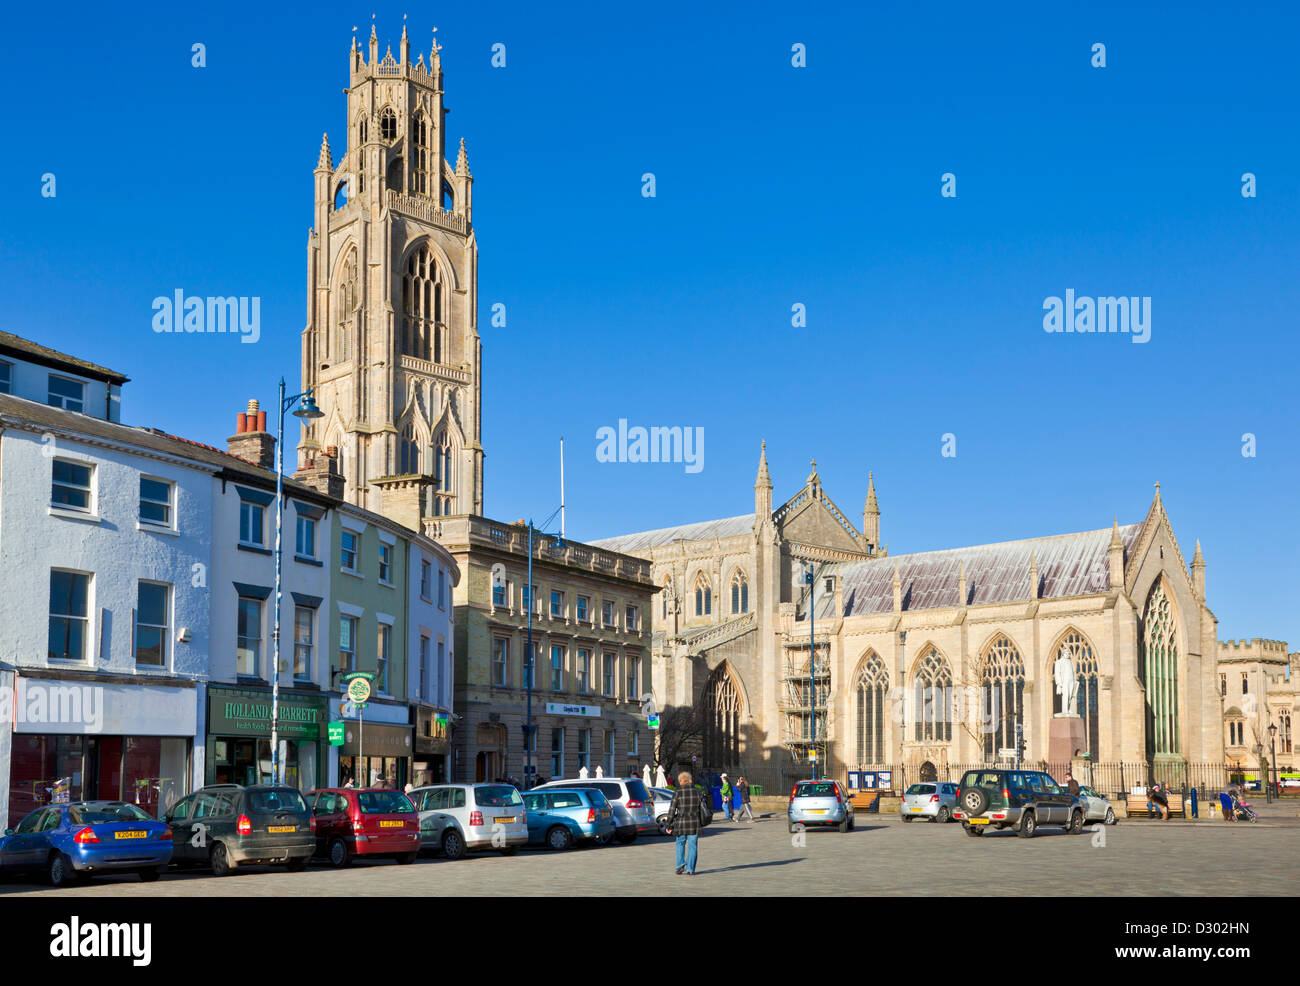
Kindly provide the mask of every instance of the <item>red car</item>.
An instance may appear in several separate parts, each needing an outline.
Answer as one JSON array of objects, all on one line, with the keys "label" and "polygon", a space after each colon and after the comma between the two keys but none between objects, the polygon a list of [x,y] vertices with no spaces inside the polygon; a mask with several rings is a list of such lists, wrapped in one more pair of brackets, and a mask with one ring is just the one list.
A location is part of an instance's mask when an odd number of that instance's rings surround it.
[{"label": "red car", "polygon": [[331,788],[313,791],[306,796],[315,818],[316,856],[326,858],[335,867],[348,866],[356,856],[389,857],[408,865],[418,857],[420,836],[419,816],[412,802],[400,791],[385,789]]}]

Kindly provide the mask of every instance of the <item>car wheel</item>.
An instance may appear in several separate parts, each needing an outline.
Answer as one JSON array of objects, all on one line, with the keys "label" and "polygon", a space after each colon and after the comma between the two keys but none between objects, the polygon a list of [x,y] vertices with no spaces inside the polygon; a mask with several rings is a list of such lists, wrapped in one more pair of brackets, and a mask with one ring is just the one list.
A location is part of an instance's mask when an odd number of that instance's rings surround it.
[{"label": "car wheel", "polygon": [[913,817],[909,815],[901,816],[904,823],[909,823],[913,821]]},{"label": "car wheel", "polygon": [[288,872],[300,872],[306,869],[309,859],[308,855],[289,859],[286,864]]},{"label": "car wheel", "polygon": [[599,846],[607,846],[612,843],[614,836],[612,832],[607,832],[596,837],[595,842]]},{"label": "car wheel", "polygon": [[846,819],[840,822],[837,827],[839,832],[843,833],[847,832],[848,828],[848,820]]},{"label": "car wheel", "polygon": [[227,850],[223,843],[218,842],[213,846],[210,856],[211,866],[214,876],[221,877],[227,876],[234,868],[229,859]]},{"label": "car wheel", "polygon": [[969,788],[961,794],[961,805],[968,814],[974,816],[982,814],[989,806],[990,801],[988,792],[982,788]]},{"label": "car wheel", "polygon": [[850,815],[848,821],[848,827],[849,831],[853,831],[855,826],[855,815]]},{"label": "car wheel", "polygon": [[660,835],[667,834],[667,828],[668,816],[666,813],[659,816],[656,820]]},{"label": "car wheel", "polygon": [[442,846],[443,853],[446,858],[453,860],[458,860],[464,857],[466,853],[465,841],[459,832],[453,829],[448,831],[443,837]]},{"label": "car wheel", "polygon": [[951,813],[949,809],[946,805],[940,806],[940,808],[936,816],[935,821],[941,824],[945,824],[951,821]]},{"label": "car wheel", "polygon": [[340,868],[348,866],[352,861],[352,854],[345,843],[340,839],[335,839],[330,844],[328,852],[328,859],[331,865],[336,868]]},{"label": "car wheel", "polygon": [[55,853],[50,857],[48,875],[49,882],[52,887],[65,887],[75,882],[75,870],[67,856],[61,853]]},{"label": "car wheel", "polygon": [[418,851],[400,855],[396,857],[396,862],[400,865],[408,865],[414,863],[419,855]]},{"label": "car wheel", "polygon": [[515,846],[498,849],[499,853],[503,856],[511,857],[517,855],[519,847]]},{"label": "car wheel", "polygon": [[1022,815],[1018,830],[1018,834],[1022,837],[1027,838],[1031,838],[1035,835],[1036,827],[1036,819],[1033,811],[1025,811]]},{"label": "car wheel", "polygon": [[561,825],[557,825],[548,830],[546,837],[546,842],[549,848],[553,850],[562,851],[570,849],[573,843],[573,838],[568,829]]},{"label": "car wheel", "polygon": [[146,869],[138,871],[138,876],[142,882],[154,882],[158,880],[160,875],[160,870],[156,869]]},{"label": "car wheel", "polygon": [[1108,808],[1105,815],[1104,824],[1109,825],[1115,825],[1117,821],[1113,808]]},{"label": "car wheel", "polygon": [[963,823],[967,836],[977,837],[983,835],[983,830],[982,826],[976,826]]},{"label": "car wheel", "polygon": [[789,832],[792,834],[798,832],[800,827],[796,822],[790,821],[788,825]]},{"label": "car wheel", "polygon": [[629,835],[617,834],[616,835],[617,840],[622,844],[627,845],[635,842],[637,836],[635,832]]},{"label": "car wheel", "polygon": [[1071,813],[1071,818],[1068,830],[1069,834],[1082,834],[1084,827],[1084,817],[1082,811],[1075,811]]}]

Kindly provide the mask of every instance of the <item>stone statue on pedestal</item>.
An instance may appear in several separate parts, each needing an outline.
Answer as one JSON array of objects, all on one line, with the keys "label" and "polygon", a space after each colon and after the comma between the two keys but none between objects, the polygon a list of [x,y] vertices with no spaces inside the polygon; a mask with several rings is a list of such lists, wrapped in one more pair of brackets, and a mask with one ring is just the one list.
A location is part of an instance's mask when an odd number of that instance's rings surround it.
[{"label": "stone statue on pedestal", "polygon": [[1078,682],[1073,663],[1063,646],[1053,668],[1056,690],[1056,694],[1061,695],[1061,716],[1077,716],[1077,702]]}]

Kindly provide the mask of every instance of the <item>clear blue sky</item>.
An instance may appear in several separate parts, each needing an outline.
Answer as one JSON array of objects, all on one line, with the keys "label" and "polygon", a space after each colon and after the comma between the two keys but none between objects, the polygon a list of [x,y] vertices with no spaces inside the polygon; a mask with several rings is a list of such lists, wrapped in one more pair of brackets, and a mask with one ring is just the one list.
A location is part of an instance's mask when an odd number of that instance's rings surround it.
[{"label": "clear blue sky", "polygon": [[[463,135],[471,152],[480,261],[488,514],[542,520],[558,502],[558,437],[566,436],[569,535],[588,538],[750,511],[759,440],[766,437],[778,503],[799,488],[815,455],[828,492],[856,522],[874,469],[885,538],[894,553],[1102,527],[1143,518],[1157,480],[1187,556],[1200,537],[1221,637],[1272,636],[1300,646],[1296,361],[1300,252],[1297,14],[1293,5],[1027,5],[998,11],[974,4],[879,5],[747,4],[708,14],[694,4],[506,4],[419,7],[408,22],[415,50],[426,50],[433,25],[443,46],[450,146]],[[312,220],[312,175],[323,130],[340,156],[351,27],[397,44],[403,8],[322,3],[291,12],[235,2],[208,13],[169,7],[137,12],[79,3],[8,11],[6,61],[16,90],[4,101],[0,246],[3,328],[127,372],[125,418],[222,446],[249,396],[270,404],[280,374],[296,382],[305,309],[305,237]],[[159,336],[150,331],[151,299],[174,292],[261,297],[263,337],[255,347],[221,336]],[[1152,297],[1152,341],[1043,333],[1042,301],[1065,293]],[[618,422],[704,428],[705,469],[596,462],[595,430]],[[1092,43],[1107,44],[1107,68],[1090,67]],[[957,198],[940,198],[942,173],[957,175]],[[488,309],[506,303],[508,327],[491,328]],[[1242,173],[1257,174],[1258,198],[1241,197]],[[207,45],[207,68],[190,67],[192,43]],[[657,198],[640,196],[642,173],[657,175]],[[957,435],[957,458],[940,456],[942,434]],[[792,44],[807,45],[807,68],[791,67]],[[45,172],[56,174],[57,198],[39,195]],[[807,305],[807,327],[791,326],[793,303]],[[506,44],[506,68],[489,64],[495,42]],[[1257,457],[1241,456],[1245,432],[1257,436]]]}]

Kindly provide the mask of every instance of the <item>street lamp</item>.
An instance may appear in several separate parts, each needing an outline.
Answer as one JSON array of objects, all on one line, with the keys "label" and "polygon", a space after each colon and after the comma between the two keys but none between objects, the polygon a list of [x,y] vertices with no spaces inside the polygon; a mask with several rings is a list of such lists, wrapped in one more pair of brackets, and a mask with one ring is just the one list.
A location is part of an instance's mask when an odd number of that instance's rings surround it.
[{"label": "street lamp", "polygon": [[815,578],[814,563],[810,562],[805,576],[805,580],[809,586],[810,659],[810,698],[811,702],[810,721],[810,736],[811,744],[810,748],[813,756],[812,765],[812,780],[817,780],[816,735],[816,697],[815,654],[815,634],[814,630],[815,610]]},{"label": "street lamp", "polygon": [[271,737],[272,757],[272,781],[276,784],[283,783],[278,742],[278,709],[280,662],[281,571],[282,552],[283,486],[283,430],[285,413],[301,401],[301,406],[293,411],[294,416],[306,421],[325,417],[308,391],[286,397],[285,379],[281,377],[278,387],[279,405],[277,425],[277,436],[275,571],[272,688]]},{"label": "street lamp", "polygon": [[1267,800],[1270,804],[1273,799],[1273,785],[1277,785],[1276,746],[1276,733],[1278,728],[1275,722],[1269,725],[1268,730],[1270,737],[1270,743],[1272,762],[1272,770],[1273,778],[1270,784]]}]

